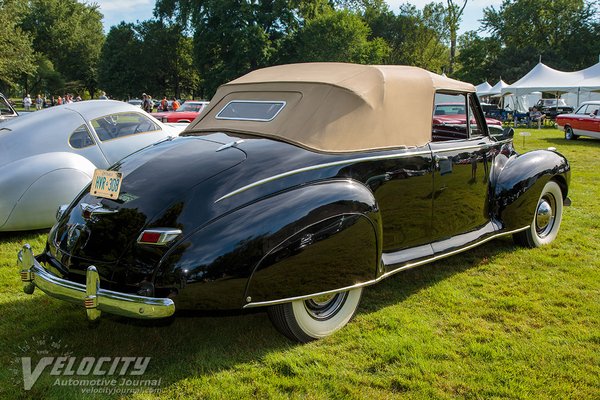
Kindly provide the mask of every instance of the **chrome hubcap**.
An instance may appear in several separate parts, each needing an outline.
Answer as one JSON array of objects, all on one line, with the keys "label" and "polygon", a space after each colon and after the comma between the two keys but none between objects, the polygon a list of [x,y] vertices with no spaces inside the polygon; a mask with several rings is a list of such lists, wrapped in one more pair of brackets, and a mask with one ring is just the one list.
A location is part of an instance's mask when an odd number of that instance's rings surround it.
[{"label": "chrome hubcap", "polygon": [[543,238],[549,234],[552,230],[555,217],[554,215],[554,211],[556,204],[556,202],[553,196],[549,194],[545,194],[540,200],[537,207],[536,214],[536,219],[535,223],[537,232],[539,236]]},{"label": "chrome hubcap", "polygon": [[305,309],[312,318],[318,320],[326,320],[332,318],[343,306],[347,298],[348,294],[347,292],[318,296],[304,301]]}]

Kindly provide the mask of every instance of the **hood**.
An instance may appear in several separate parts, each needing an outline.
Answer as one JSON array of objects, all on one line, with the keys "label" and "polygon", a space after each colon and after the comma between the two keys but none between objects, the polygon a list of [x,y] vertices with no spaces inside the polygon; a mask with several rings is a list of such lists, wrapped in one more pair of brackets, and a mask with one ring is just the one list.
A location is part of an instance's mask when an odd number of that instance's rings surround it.
[{"label": "hood", "polygon": [[[137,245],[137,239],[144,229],[159,227],[182,229],[177,221],[187,197],[193,194],[195,187],[215,176],[245,161],[246,154],[233,146],[220,151],[224,144],[195,137],[187,137],[164,141],[134,153],[110,168],[123,174],[119,198],[115,200],[104,199],[89,195],[89,185],[50,232],[49,243],[51,255],[60,261],[71,273],[83,274],[88,265],[94,264],[105,279],[123,281],[123,274],[129,274],[127,281],[136,281],[137,276],[151,273],[156,263],[167,247]],[[102,208],[99,212],[84,216],[85,204]],[[127,265],[129,270],[113,268],[116,264]]]}]

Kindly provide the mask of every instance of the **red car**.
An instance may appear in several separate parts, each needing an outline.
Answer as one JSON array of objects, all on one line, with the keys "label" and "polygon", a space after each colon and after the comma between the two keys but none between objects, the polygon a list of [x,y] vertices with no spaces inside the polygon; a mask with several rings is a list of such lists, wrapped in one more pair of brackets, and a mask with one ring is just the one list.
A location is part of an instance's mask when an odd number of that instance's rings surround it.
[{"label": "red car", "polygon": [[166,123],[189,123],[193,121],[198,115],[210,102],[204,101],[187,101],[181,105],[177,111],[163,112],[158,112],[151,115],[156,118],[160,121]]},{"label": "red car", "polygon": [[[466,128],[466,124],[465,103],[439,103],[435,104],[433,119],[433,138],[438,141],[445,140],[465,139],[468,135]],[[502,122],[492,118],[485,118],[486,122],[488,126],[497,126],[502,127]],[[470,128],[477,126],[474,119],[471,119]]]},{"label": "red car", "polygon": [[596,138],[600,138],[600,101],[591,101],[582,103],[575,113],[567,114],[561,114],[556,117],[556,124],[564,129],[566,140],[574,140],[583,135]]}]

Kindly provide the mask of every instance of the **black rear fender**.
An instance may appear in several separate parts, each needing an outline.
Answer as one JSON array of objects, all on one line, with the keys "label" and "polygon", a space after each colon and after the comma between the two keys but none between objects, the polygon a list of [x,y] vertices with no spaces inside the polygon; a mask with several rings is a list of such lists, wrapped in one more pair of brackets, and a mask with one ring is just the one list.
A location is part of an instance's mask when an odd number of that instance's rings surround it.
[{"label": "black rear fender", "polygon": [[381,251],[381,221],[375,200],[370,190],[360,183],[352,180],[338,180],[303,186],[268,197],[240,208],[215,220],[179,242],[164,257],[155,275],[155,287],[160,288],[171,288],[178,308],[217,309],[240,308],[249,303],[299,296],[335,289],[374,279],[377,274]]}]

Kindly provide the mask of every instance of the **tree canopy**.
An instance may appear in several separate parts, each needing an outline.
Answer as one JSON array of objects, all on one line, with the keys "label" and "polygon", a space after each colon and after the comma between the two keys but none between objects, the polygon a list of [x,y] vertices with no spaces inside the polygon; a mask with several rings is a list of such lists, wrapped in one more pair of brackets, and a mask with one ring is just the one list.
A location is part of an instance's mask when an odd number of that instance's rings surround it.
[{"label": "tree canopy", "polygon": [[20,28],[20,24],[23,14],[26,9],[25,5],[21,2],[17,0],[7,1],[0,0],[0,43],[3,43],[0,47],[0,90],[4,90],[15,87],[21,78],[32,73],[35,68],[35,60],[32,42],[32,37],[26,33]]},{"label": "tree canopy", "polygon": [[482,25],[483,31],[489,33],[490,37],[481,37],[471,31],[462,38],[459,48],[458,60],[462,67],[457,76],[463,79],[470,79],[477,81],[487,78],[497,78],[501,75],[505,80],[512,81],[518,79],[530,70],[541,58],[544,63],[554,68],[567,71],[582,69],[597,62],[600,51],[600,12],[600,2],[596,0],[587,1],[581,0],[505,0],[499,8],[485,7]]},{"label": "tree canopy", "polygon": [[21,29],[33,38],[33,49],[50,61],[56,70],[72,87],[86,89],[91,93],[95,91],[97,83],[97,67],[99,60],[101,47],[104,40],[102,21],[102,15],[95,4],[89,5],[73,0],[29,0],[26,13],[21,23]]},{"label": "tree canopy", "polygon": [[441,0],[431,2],[420,8],[407,3],[392,11],[385,0],[156,0],[152,20],[114,25],[104,37],[102,16],[93,0],[0,0],[0,90],[59,94],[63,90],[84,91],[92,95],[100,88],[115,98],[139,97],[143,91],[157,96],[210,98],[218,86],[257,68],[283,63],[318,61],[413,65],[474,83],[487,79],[494,81],[501,77],[510,82],[520,78],[541,59],[549,66],[567,71],[584,68],[595,63],[600,52],[600,0],[506,0],[498,7],[485,7],[481,30],[458,35],[466,0]]}]

